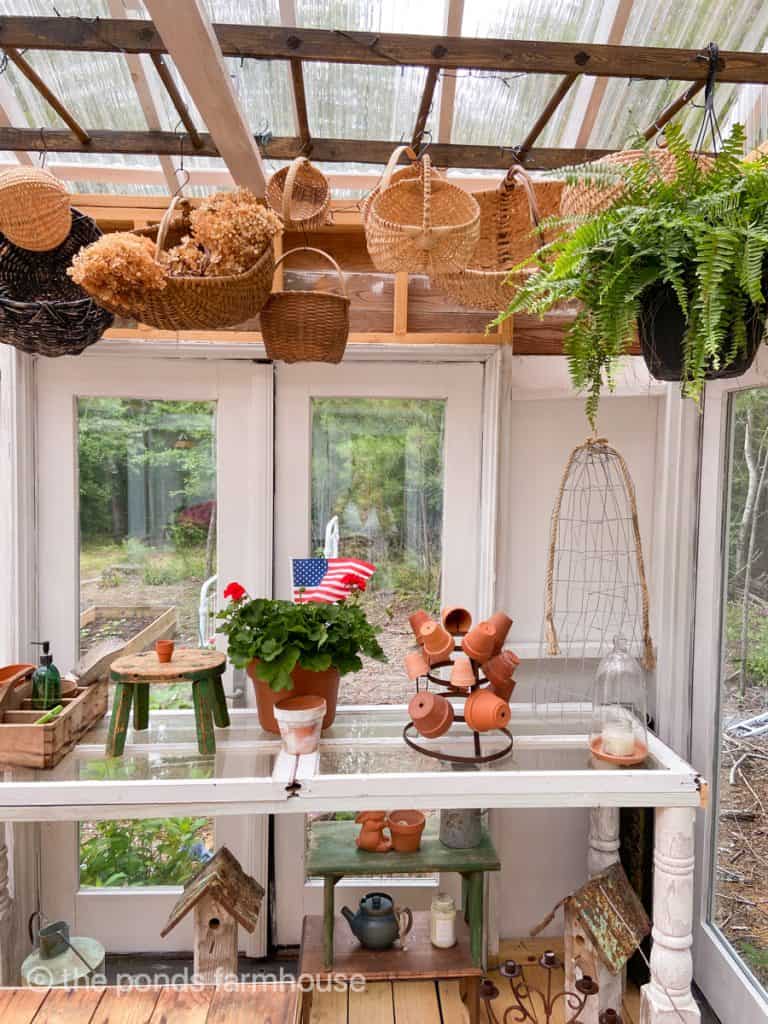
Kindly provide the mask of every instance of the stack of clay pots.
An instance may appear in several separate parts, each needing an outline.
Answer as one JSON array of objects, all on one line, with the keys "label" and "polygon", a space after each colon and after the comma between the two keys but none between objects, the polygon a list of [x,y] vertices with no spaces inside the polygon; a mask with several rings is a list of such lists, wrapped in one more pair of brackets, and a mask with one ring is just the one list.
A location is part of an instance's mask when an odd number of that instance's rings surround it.
[{"label": "stack of clay pots", "polygon": [[[443,608],[440,622],[435,621],[423,610],[416,611],[409,620],[420,647],[406,656],[405,667],[409,678],[418,685],[420,679],[435,678],[429,674],[434,669],[450,665],[449,677],[439,679],[450,695],[465,697],[464,720],[471,729],[479,733],[506,727],[510,717],[509,701],[515,685],[514,672],[520,659],[503,645],[513,621],[504,613],[498,611],[488,619],[473,626],[471,614],[463,607]],[[422,737],[437,739],[449,730],[454,720],[454,709],[447,697],[429,690],[419,690],[409,703],[409,711],[413,724]]]}]

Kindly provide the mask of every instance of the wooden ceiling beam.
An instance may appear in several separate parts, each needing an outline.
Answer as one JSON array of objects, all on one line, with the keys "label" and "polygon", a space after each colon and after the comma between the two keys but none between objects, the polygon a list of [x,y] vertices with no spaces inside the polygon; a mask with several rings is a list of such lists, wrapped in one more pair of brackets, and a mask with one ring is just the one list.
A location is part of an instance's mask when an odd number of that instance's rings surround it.
[{"label": "wooden ceiling beam", "polygon": [[[305,152],[309,153],[309,146],[311,135],[309,124],[304,77],[301,59],[291,59],[289,63],[291,80],[294,115],[296,131],[303,143]],[[279,0],[279,11],[280,21],[283,26],[292,27],[296,25],[296,7],[295,0]]]},{"label": "wooden ceiling beam", "polygon": [[[603,102],[608,83],[607,78],[591,78],[583,80],[586,90],[585,101],[582,108],[583,116],[573,143],[577,148],[588,145]],[[621,45],[634,4],[634,0],[614,0],[613,6],[607,5],[604,9],[604,17],[611,19],[606,28],[605,43],[615,45]]]},{"label": "wooden ceiling beam", "polygon": [[[581,74],[605,77],[698,81],[707,77],[707,61],[703,50],[627,45],[377,33],[238,24],[217,24],[210,27],[224,56],[277,60],[293,60],[391,66],[404,65],[540,74]],[[98,52],[165,53],[169,49],[154,22],[130,19],[88,19],[65,17],[8,16],[0,18],[0,47]],[[768,84],[768,53],[722,51],[718,82]],[[180,30],[189,23],[187,10],[180,19],[177,5],[166,1]]]},{"label": "wooden ceiling beam", "polygon": [[530,151],[536,141],[571,88],[580,76],[576,74],[564,76],[524,140],[514,151],[518,161],[524,158]]},{"label": "wooden ceiling beam", "polygon": [[9,46],[4,46],[4,51],[9,60],[14,64],[20,73],[24,76],[43,99],[67,125],[83,146],[88,146],[90,142],[90,137],[64,105],[16,48]]},{"label": "wooden ceiling beam", "polygon": [[[457,83],[455,75],[446,75],[443,71],[440,90],[440,102],[438,120],[438,131],[437,142],[442,143],[450,143],[452,136],[456,88]],[[462,31],[464,7],[464,0],[447,0],[445,27],[445,34],[449,37],[460,37]]]},{"label": "wooden ceiling beam", "polygon": [[427,70],[427,75],[418,110],[411,142],[411,148],[417,151],[421,144],[431,110],[439,72],[438,67],[432,67]]},{"label": "wooden ceiling beam", "polygon": [[[16,150],[62,152],[118,153],[136,155],[178,155],[181,137],[191,146],[188,136],[172,132],[94,130],[90,133],[91,143],[84,147],[73,132],[46,130],[42,140],[38,129],[0,128],[0,151]],[[398,142],[387,140],[312,138],[312,159],[333,163],[358,163],[385,164]],[[507,170],[513,158],[513,151],[510,147],[432,143],[429,153],[436,166]],[[598,159],[613,151],[605,149],[566,149],[533,147],[518,161],[529,170],[547,170]],[[302,153],[303,143],[299,137],[274,137],[261,148],[265,158],[289,161]],[[201,148],[194,152],[196,156],[222,156],[213,137],[207,133],[200,133]]]},{"label": "wooden ceiling beam", "polygon": [[642,133],[645,140],[649,141],[662,131],[665,125],[704,88],[705,82],[697,82],[692,84],[663,110],[652,124],[647,127]]},{"label": "wooden ceiling beam", "polygon": [[150,58],[165,89],[190,139],[195,150],[199,150],[202,145],[199,133],[194,123],[193,119],[169,68],[163,56],[157,53],[151,53]]}]

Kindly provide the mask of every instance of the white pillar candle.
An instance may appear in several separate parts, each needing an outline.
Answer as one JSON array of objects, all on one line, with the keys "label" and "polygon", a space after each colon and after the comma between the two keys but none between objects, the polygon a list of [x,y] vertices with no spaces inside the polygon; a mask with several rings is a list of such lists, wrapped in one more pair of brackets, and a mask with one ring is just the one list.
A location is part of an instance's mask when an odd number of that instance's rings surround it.
[{"label": "white pillar candle", "polygon": [[635,746],[634,732],[630,723],[621,723],[613,722],[604,724],[602,732],[602,749],[605,754],[616,756],[630,756],[634,754]]}]

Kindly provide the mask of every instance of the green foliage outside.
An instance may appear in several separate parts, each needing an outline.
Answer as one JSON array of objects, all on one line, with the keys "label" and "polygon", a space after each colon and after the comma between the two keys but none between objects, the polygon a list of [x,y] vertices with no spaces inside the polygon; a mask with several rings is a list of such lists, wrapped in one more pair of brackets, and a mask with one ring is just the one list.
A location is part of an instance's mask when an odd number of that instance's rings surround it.
[{"label": "green foliage outside", "polygon": [[101,822],[84,831],[81,826],[80,861],[80,883],[85,886],[104,887],[167,885],[184,885],[211,856],[205,842],[205,833],[211,829],[209,819],[197,817],[183,818]]}]

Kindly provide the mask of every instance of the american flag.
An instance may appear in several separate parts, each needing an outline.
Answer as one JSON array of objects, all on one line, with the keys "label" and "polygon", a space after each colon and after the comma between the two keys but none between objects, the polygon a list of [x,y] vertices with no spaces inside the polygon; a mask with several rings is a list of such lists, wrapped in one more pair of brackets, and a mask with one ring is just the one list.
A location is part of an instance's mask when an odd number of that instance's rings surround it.
[{"label": "american flag", "polygon": [[307,603],[311,602],[334,603],[348,597],[356,586],[363,589],[376,570],[376,566],[363,560],[336,557],[338,558],[298,558],[292,560],[293,576],[293,603]]}]

